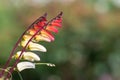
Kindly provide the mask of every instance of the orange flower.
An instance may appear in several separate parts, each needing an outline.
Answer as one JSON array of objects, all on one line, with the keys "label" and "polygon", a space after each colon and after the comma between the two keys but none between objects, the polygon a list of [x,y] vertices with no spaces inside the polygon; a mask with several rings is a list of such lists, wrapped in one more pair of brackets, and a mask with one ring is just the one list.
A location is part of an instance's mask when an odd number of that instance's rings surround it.
[{"label": "orange flower", "polygon": [[35,29],[29,29],[28,32],[28,34],[33,35],[37,32],[36,31]]},{"label": "orange flower", "polygon": [[41,31],[41,35],[42,34],[50,38],[52,42],[53,40],[54,42],[54,37],[49,31],[42,29]]},{"label": "orange flower", "polygon": [[41,34],[42,35],[36,35],[34,39],[36,42],[42,41],[51,42],[51,39],[47,36],[45,36]]}]

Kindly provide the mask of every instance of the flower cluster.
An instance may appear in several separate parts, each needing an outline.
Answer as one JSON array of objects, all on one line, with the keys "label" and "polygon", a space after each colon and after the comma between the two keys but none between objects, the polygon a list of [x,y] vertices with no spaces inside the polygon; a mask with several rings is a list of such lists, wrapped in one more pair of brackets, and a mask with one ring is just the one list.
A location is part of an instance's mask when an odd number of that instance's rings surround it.
[{"label": "flower cluster", "polygon": [[[48,50],[42,45],[38,43],[42,42],[40,41],[51,42],[55,40],[54,37],[53,33],[57,33],[58,32],[58,28],[61,28],[62,26],[62,12],[59,14],[54,18],[49,21],[48,22],[46,18],[47,14],[44,14],[44,15],[40,17],[28,27],[18,40],[12,50],[8,59],[6,63],[1,70],[2,70],[0,74],[0,80],[4,78],[4,80],[8,80],[10,77],[13,71],[16,70],[20,72],[21,71],[25,69],[33,68],[34,70],[35,66],[36,65],[44,65],[51,66],[51,67],[55,66],[54,64],[50,63],[42,63],[37,61],[40,61],[40,57],[34,52],[38,51],[42,52],[46,52]],[[15,59],[15,61],[13,65],[14,66],[9,67],[10,61],[13,59]],[[3,76],[7,70],[8,74],[5,76],[7,77]],[[16,48],[20,47],[19,50]]]},{"label": "flower cluster", "polygon": [[[17,62],[17,67],[18,71],[21,71],[25,69],[31,68],[35,68],[35,65],[39,63],[33,63],[36,61],[40,61],[40,57],[36,54],[35,55],[35,51],[45,52],[48,50],[42,45],[37,43],[39,42],[42,41],[50,42],[54,41],[54,37],[52,33],[55,32],[53,33],[57,33],[58,31],[58,27],[59,29],[62,25],[61,26],[62,20],[62,12],[54,18],[48,22],[47,22],[46,18],[46,14],[38,19],[26,32],[22,37],[22,39],[19,44],[19,47],[20,45],[23,49],[19,51],[14,55],[11,57],[17,60],[23,60],[21,61],[18,63]],[[55,65],[50,63],[46,63],[47,66],[55,66]],[[38,64],[42,64],[44,63],[40,63]],[[23,61],[24,60],[26,61]]]}]

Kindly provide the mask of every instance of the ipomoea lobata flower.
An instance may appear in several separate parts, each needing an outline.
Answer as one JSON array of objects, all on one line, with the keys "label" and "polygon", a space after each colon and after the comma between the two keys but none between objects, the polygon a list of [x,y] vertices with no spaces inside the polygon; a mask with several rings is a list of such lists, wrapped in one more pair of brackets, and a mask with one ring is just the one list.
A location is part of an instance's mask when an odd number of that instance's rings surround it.
[{"label": "ipomoea lobata flower", "polygon": [[54,37],[52,33],[47,30],[43,29],[41,31],[41,35],[44,35],[50,38],[52,42],[53,40],[54,42]]},{"label": "ipomoea lobata flower", "polygon": [[39,35],[41,34],[37,35],[36,35],[34,39],[35,39],[36,42],[42,41],[51,42],[51,39],[47,36],[41,35],[43,34]]},{"label": "ipomoea lobata flower", "polygon": [[29,41],[28,40],[33,36],[30,35],[25,35],[23,36],[23,40]]},{"label": "ipomoea lobata flower", "polygon": [[[26,40],[22,40],[20,44],[20,46],[25,47],[28,42],[27,38]],[[31,43],[30,41],[29,45]]]},{"label": "ipomoea lobata flower", "polygon": [[36,43],[31,42],[30,44],[29,42],[28,49],[32,51],[37,51],[46,52],[47,50],[44,46]]},{"label": "ipomoea lobata flower", "polygon": [[18,72],[19,70],[20,72],[26,69],[35,69],[35,64],[31,62],[25,62],[27,61],[23,62],[19,62],[17,65]]},{"label": "ipomoea lobata flower", "polygon": [[[37,51],[46,52],[47,50],[44,46],[37,43],[31,42],[30,41],[27,47],[29,50],[33,51]],[[23,47],[27,44],[28,41],[27,40],[23,40],[20,45]]]},{"label": "ipomoea lobata flower", "polygon": [[[23,71],[25,69],[35,69],[35,65],[46,65],[52,67],[56,66],[55,65],[51,63],[33,63],[33,61],[40,61],[40,57],[36,54],[34,52],[30,52],[31,51],[38,51],[45,52],[47,51],[45,47],[44,46],[37,43],[37,42],[42,41],[51,42],[55,40],[54,35],[51,33],[58,33],[58,28],[61,28],[62,26],[62,12],[59,14],[54,18],[49,21],[48,22],[46,18],[47,14],[46,13],[42,16],[40,17],[31,24],[25,31],[18,40],[12,50],[10,56],[8,60],[3,68],[3,69],[5,69],[6,70],[9,65],[12,58],[12,57],[16,59],[16,60],[12,67],[10,67],[10,72],[11,74],[16,67],[18,70],[19,71]],[[17,50],[18,46],[22,47],[18,49],[22,49],[19,51],[14,55],[14,52]],[[9,74],[5,76],[7,77],[5,78],[9,78]],[[26,60],[28,61],[19,62],[22,60]],[[5,74],[4,73],[4,70],[3,70],[2,74],[1,75]],[[30,51],[28,52],[25,51]]]},{"label": "ipomoea lobata flower", "polygon": [[[40,57],[36,54],[32,52],[23,52],[20,59],[31,61],[40,61]],[[20,56],[21,52],[22,51],[18,51],[13,57],[16,59]]]}]

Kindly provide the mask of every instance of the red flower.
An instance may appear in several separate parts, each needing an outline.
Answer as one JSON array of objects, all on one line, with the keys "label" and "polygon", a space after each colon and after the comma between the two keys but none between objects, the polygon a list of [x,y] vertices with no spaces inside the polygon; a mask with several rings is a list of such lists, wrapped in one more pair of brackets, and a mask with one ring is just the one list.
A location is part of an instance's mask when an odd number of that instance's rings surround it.
[{"label": "red flower", "polygon": [[[50,43],[52,41],[54,41],[54,37],[52,33],[52,32],[57,33],[58,33],[58,28],[61,28],[62,26],[62,16],[61,18],[62,14],[62,11],[60,14],[51,20],[52,21],[47,22],[46,17],[47,16],[43,16],[39,19],[38,20],[37,22],[33,24],[33,27],[28,30],[27,33],[32,36],[40,29],[42,29],[40,31],[34,39],[39,39],[40,39],[36,37],[42,37],[42,38],[40,38],[42,39],[42,40],[36,40],[38,41],[36,42],[40,41],[44,41],[43,40],[43,39],[44,36],[44,39],[47,39],[45,38],[49,39]],[[38,36],[39,35],[41,36]]]}]

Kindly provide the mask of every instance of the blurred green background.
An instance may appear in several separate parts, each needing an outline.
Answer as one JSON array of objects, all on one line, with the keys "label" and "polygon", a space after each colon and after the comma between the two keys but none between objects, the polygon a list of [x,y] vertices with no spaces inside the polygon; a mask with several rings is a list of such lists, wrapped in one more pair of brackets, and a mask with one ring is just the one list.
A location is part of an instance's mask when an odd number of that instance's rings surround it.
[{"label": "blurred green background", "polygon": [[[48,62],[55,63],[57,67],[53,68],[44,66],[37,66],[35,70],[25,70],[21,72],[21,74],[24,80],[120,80],[120,0],[1,0],[0,3],[0,66],[2,67],[5,63],[8,57],[13,46],[16,42],[19,37],[23,32],[33,21],[46,12],[48,13],[48,20],[49,20],[54,17],[61,11],[63,11],[63,27],[57,35],[55,35],[56,40],[52,43],[48,43],[42,42],[48,50],[48,52],[44,54],[45,53],[40,53],[41,62]],[[13,80],[20,80],[18,75],[15,71],[13,75]]]}]

